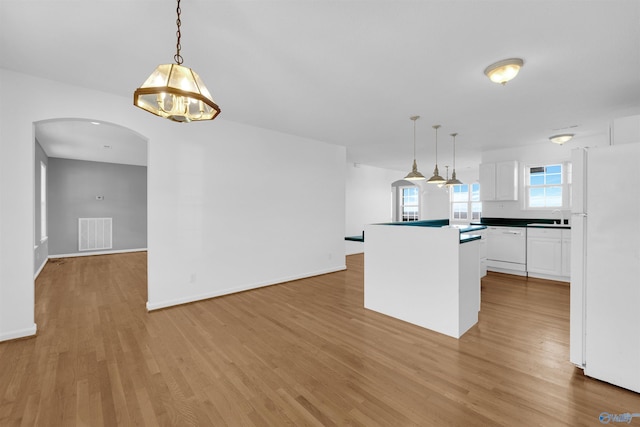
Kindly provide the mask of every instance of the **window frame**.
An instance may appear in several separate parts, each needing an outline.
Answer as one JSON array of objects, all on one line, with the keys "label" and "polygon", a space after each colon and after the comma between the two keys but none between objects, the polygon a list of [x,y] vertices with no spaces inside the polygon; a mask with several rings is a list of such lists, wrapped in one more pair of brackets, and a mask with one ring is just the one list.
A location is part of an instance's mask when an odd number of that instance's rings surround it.
[{"label": "window frame", "polygon": [[[546,162],[527,164],[524,169],[523,184],[523,209],[529,211],[546,211],[558,209],[563,210],[567,210],[571,208],[571,173],[572,165],[570,161],[559,161],[557,162]],[[545,206],[531,206],[530,188],[548,188],[559,187],[561,190],[561,206],[550,206],[545,202]],[[545,168],[545,178],[546,176],[546,168],[560,165],[561,169],[560,175],[561,179],[560,185],[555,183],[551,184],[531,185],[530,180],[532,168]]]},{"label": "window frame", "polygon": [[[479,182],[474,182],[469,184],[459,184],[450,186],[449,196],[449,218],[450,222],[463,222],[480,221],[482,214],[482,202],[480,198],[481,187]],[[466,201],[454,200],[455,188],[464,186],[468,186]],[[455,210],[453,206],[466,204],[466,218],[455,218]],[[477,185],[477,200],[474,200],[473,196],[474,192],[473,187]],[[480,205],[480,211],[473,211],[474,205]],[[474,212],[478,212],[478,217],[474,219]]]},{"label": "window frame", "polygon": [[[415,185],[407,185],[403,186],[398,186],[398,218],[399,222],[407,222],[418,221],[420,218],[420,188]],[[409,204],[405,205],[404,202],[405,198],[404,193],[405,188],[406,189],[414,190],[416,192],[416,196],[417,202],[414,204]],[[405,207],[416,207],[416,212],[414,219],[405,219],[404,210]]]},{"label": "window frame", "polygon": [[47,165],[42,161],[40,161],[40,242],[42,243],[48,239],[47,218]]}]

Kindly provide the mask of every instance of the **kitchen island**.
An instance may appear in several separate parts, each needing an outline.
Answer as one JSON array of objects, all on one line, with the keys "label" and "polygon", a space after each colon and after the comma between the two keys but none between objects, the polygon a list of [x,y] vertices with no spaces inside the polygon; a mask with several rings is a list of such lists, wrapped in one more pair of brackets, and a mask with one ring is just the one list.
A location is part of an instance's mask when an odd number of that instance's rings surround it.
[{"label": "kitchen island", "polygon": [[458,339],[477,322],[480,305],[480,291],[479,236],[460,232],[460,228],[449,226],[447,221],[419,221],[412,223],[396,223],[366,225],[364,307]]}]

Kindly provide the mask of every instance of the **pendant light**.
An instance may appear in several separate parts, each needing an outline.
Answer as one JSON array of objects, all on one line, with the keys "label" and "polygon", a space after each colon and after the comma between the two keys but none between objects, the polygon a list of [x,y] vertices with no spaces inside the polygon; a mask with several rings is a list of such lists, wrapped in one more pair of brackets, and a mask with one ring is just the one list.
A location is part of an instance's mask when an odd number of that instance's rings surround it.
[{"label": "pendant light", "polygon": [[449,134],[453,137],[453,168],[452,177],[445,182],[447,186],[464,184],[459,180],[458,180],[456,176],[455,165],[455,139],[457,135],[457,133],[451,133],[453,134]]},{"label": "pendant light", "polygon": [[181,47],[180,41],[181,37],[180,0],[177,0],[177,33],[177,42],[176,46],[177,52],[174,56],[175,64],[167,64],[159,65],[143,84],[143,85],[134,92],[134,105],[156,115],[178,122],[185,122],[209,120],[213,120],[221,111],[218,105],[214,102],[210,93],[196,72],[189,68],[182,66],[183,59],[180,53]]},{"label": "pendant light", "polygon": [[423,174],[422,174],[417,170],[416,155],[416,120],[420,118],[420,116],[411,116],[409,119],[413,121],[413,137],[414,157],[412,171],[408,173],[404,179],[410,181],[417,181],[426,179]]},{"label": "pendant light", "polygon": [[432,126],[435,130],[435,148],[436,160],[435,164],[434,173],[432,177],[427,180],[427,183],[434,184],[439,184],[447,182],[444,178],[439,175],[439,173],[437,161],[437,136],[438,130],[440,127],[440,125],[434,125]]},{"label": "pendant light", "polygon": [[446,170],[446,174],[445,177],[446,181],[447,182],[438,184],[438,187],[441,188],[444,186],[445,186],[445,190],[448,190],[448,186],[447,188],[446,186],[449,180],[449,175],[448,171],[449,167],[448,165],[445,165]]}]

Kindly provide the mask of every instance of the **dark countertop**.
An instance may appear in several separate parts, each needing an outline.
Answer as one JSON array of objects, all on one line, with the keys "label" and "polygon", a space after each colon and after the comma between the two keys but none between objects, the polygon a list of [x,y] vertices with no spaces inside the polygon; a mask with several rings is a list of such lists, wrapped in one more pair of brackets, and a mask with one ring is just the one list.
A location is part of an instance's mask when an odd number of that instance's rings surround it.
[{"label": "dark countertop", "polygon": [[466,234],[460,234],[460,244],[461,244],[476,240],[480,240],[482,236],[473,234],[468,234],[464,233]]},{"label": "dark countertop", "polygon": [[458,228],[461,234],[462,233],[469,233],[469,232],[482,230],[487,228],[487,226],[485,225],[477,224],[463,225],[459,225],[453,224],[455,225],[450,225],[447,227],[454,228]]},{"label": "dark countertop", "polygon": [[[460,233],[460,243],[466,243],[470,241],[481,239],[481,235],[471,234],[467,234],[470,232],[482,230],[487,228],[487,226],[483,224],[457,225],[450,225],[448,219],[444,219],[440,220],[429,220],[413,221],[401,222],[383,223],[378,225],[412,226],[417,227],[429,227],[440,228],[444,227],[457,228]],[[348,236],[344,239],[350,241],[364,242],[364,231],[362,236]]]},{"label": "dark countertop", "polygon": [[493,218],[483,218],[479,221],[470,223],[473,225],[497,226],[520,227],[547,228],[567,229],[571,228],[566,219],[564,225],[554,224],[558,220],[548,219],[524,218]]},{"label": "dark countertop", "polygon": [[571,226],[567,224],[547,224],[533,223],[527,225],[527,228],[536,228],[555,229],[571,229]]}]

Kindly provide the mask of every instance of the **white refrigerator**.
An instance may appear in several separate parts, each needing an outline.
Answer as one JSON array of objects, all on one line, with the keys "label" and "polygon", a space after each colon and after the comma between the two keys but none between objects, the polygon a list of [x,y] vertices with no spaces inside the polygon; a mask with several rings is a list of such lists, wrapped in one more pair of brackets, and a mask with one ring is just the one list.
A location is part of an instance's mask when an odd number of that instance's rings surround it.
[{"label": "white refrigerator", "polygon": [[585,375],[640,393],[640,143],[635,143],[597,148],[572,150],[572,181],[570,323],[570,361],[584,370]]}]

